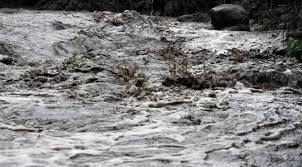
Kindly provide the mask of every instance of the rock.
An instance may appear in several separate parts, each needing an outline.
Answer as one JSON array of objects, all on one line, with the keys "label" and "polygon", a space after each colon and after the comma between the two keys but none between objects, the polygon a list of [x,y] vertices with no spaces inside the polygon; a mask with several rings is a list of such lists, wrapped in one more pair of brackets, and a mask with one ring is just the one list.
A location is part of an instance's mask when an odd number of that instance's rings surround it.
[{"label": "rock", "polygon": [[276,44],[273,48],[273,53],[279,55],[285,56],[287,53],[287,49],[288,49],[286,45],[282,44]]},{"label": "rock", "polygon": [[214,28],[218,30],[229,30],[244,31],[248,31],[250,30],[249,21],[249,14],[243,7],[239,5],[229,4],[225,4],[212,8],[210,11],[211,22]]},{"label": "rock", "polygon": [[0,53],[0,62],[6,65],[12,65],[13,64],[15,60],[13,58],[6,55],[1,55]]},{"label": "rock", "polygon": [[177,18],[178,21],[181,22],[208,22],[210,19],[208,15],[203,13],[197,13],[193,14],[183,15]]},{"label": "rock", "polygon": [[17,56],[14,51],[14,46],[3,42],[0,42],[0,62],[7,65],[11,65],[15,63],[17,61],[15,60]]},{"label": "rock", "polygon": [[70,28],[72,28],[72,25],[68,24],[65,24],[59,21],[56,21],[52,23],[52,27],[53,26],[55,30],[64,30]]},{"label": "rock", "polygon": [[135,86],[136,85],[131,85],[127,91],[128,94],[130,95],[134,95],[138,93],[139,91],[139,87]]},{"label": "rock", "polygon": [[14,47],[14,46],[11,45],[3,42],[0,42],[0,54],[5,55],[14,55],[14,49],[13,51]]}]

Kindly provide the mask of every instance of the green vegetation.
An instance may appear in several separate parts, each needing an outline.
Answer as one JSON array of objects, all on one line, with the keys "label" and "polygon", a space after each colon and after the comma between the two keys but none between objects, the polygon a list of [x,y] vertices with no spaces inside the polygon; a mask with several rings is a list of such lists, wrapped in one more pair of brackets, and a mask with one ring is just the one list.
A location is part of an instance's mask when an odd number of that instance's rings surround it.
[{"label": "green vegetation", "polygon": [[289,55],[294,57],[297,58],[298,61],[302,63],[302,39],[291,37],[289,37],[288,40],[288,53]]}]

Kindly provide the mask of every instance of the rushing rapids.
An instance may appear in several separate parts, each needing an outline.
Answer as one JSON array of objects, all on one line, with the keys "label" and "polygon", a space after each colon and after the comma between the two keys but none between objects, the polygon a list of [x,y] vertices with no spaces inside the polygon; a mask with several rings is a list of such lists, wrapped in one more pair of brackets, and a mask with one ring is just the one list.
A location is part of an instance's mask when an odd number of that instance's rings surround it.
[{"label": "rushing rapids", "polygon": [[194,167],[207,166],[232,167],[237,166],[282,167],[286,166],[299,167],[302,163],[302,116],[301,101],[302,74],[301,67],[295,59],[278,54],[283,51],[283,35],[277,32],[233,32],[212,30],[207,23],[179,23],[174,18],[145,16],[131,10],[120,13],[102,12],[96,13],[76,12],[38,11],[2,9],[0,13],[0,48],[1,76],[0,107],[0,167],[67,166],[73,167],[148,166]]}]

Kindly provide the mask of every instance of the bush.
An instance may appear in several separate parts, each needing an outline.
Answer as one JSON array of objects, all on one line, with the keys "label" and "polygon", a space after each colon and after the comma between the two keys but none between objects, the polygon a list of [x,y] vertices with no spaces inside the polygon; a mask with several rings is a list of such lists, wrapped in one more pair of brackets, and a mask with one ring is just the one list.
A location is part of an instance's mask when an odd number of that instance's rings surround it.
[{"label": "bush", "polygon": [[302,63],[302,39],[291,37],[289,37],[288,40],[288,53],[289,55],[294,57],[298,59],[298,61]]}]

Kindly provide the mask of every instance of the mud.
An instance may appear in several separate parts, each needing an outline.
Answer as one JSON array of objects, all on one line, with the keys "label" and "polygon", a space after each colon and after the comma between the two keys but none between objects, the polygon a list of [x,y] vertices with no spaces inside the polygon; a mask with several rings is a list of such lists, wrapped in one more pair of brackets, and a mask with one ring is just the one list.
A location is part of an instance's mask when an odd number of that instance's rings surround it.
[{"label": "mud", "polygon": [[130,10],[120,13],[103,12],[95,13],[16,10],[18,11],[0,13],[1,90],[0,95],[0,166],[10,167],[17,166],[76,166],[80,167],[89,166],[183,166],[187,167],[200,166],[250,166],[299,167],[302,163],[301,135],[302,129],[301,98],[301,65],[294,59],[274,52],[283,48],[283,36],[272,32],[232,32],[211,30],[209,25],[201,23],[181,23],[172,18],[144,16]]}]

